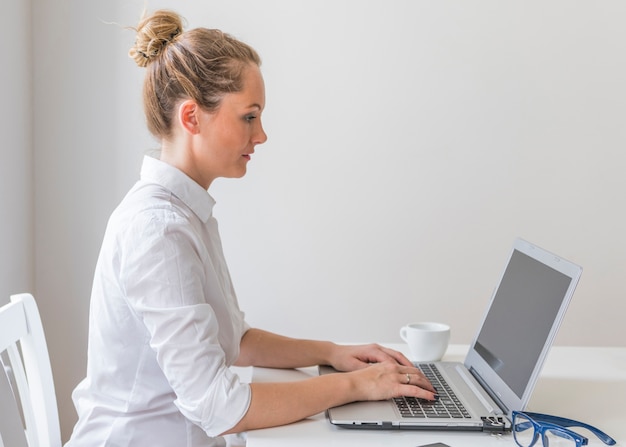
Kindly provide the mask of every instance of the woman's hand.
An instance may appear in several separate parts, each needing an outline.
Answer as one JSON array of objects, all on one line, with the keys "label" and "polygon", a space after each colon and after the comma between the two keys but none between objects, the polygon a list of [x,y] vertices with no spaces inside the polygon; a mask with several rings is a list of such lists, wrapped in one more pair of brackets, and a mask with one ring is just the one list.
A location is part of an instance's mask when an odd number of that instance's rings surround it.
[{"label": "woman's hand", "polygon": [[390,361],[374,364],[363,369],[349,373],[353,377],[357,395],[357,400],[383,400],[401,396],[407,396],[429,400],[434,400],[438,398],[437,391],[419,369],[413,367],[409,367]]},{"label": "woman's hand", "polygon": [[[420,370],[414,367],[406,357],[397,351],[377,345],[349,346],[327,342],[297,341],[251,329],[245,338],[246,352],[256,352],[257,359],[246,356],[246,361],[259,361],[272,367],[292,367],[296,365],[329,364],[340,370],[350,372],[321,375],[300,381],[277,383],[251,383],[252,395],[250,406],[245,416],[227,434],[285,424],[316,414],[329,408],[356,401],[389,399],[393,397],[408,396],[429,400],[437,399],[436,391]],[[276,361],[278,355],[282,353],[282,360]],[[252,346],[263,348],[254,350]],[[301,398],[293,399],[294,394]]]},{"label": "woman's hand", "polygon": [[353,371],[365,368],[374,363],[390,362],[401,365],[412,367],[412,363],[401,353],[392,349],[386,348],[377,344],[370,344],[366,345],[334,345],[329,360],[331,365],[338,371]]},{"label": "woman's hand", "polygon": [[355,385],[361,397],[359,400],[379,400],[402,396],[409,396],[431,400],[436,399],[436,390],[419,369],[415,367],[401,352],[375,344],[367,345],[335,345],[330,358],[332,366],[339,371],[350,371],[354,372]]}]

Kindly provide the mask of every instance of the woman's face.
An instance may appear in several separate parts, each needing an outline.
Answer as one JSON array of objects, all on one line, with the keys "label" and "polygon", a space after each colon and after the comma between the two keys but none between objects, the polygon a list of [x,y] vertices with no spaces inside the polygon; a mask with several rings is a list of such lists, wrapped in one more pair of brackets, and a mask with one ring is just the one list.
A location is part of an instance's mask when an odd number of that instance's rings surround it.
[{"label": "woman's face", "polygon": [[207,189],[213,180],[219,177],[238,178],[246,174],[247,164],[250,160],[256,145],[264,143],[267,139],[261,123],[261,115],[265,105],[265,91],[263,79],[259,67],[250,64],[244,73],[244,81],[242,91],[225,95],[217,111],[211,112],[200,110],[198,114],[199,126],[199,131],[193,151],[194,160],[198,174],[195,180]]}]

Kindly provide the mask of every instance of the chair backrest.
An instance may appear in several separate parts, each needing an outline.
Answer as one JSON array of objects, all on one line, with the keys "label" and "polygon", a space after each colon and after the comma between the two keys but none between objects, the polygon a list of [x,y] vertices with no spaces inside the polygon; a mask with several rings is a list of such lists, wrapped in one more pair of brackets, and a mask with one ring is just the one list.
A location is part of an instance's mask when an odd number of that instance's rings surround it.
[{"label": "chair backrest", "polygon": [[0,446],[57,447],[61,446],[59,419],[52,374],[46,341],[37,305],[32,295],[28,294],[11,295],[11,302],[0,308],[0,367],[0,392]]}]

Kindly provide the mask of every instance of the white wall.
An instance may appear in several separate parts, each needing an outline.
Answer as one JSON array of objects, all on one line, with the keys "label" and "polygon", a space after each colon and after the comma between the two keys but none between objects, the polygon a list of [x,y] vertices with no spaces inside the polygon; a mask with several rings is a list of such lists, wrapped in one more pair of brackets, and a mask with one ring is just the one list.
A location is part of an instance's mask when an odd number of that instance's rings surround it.
[{"label": "white wall", "polygon": [[35,269],[37,296],[42,315],[49,323],[46,334],[50,344],[51,358],[61,418],[63,439],[68,438],[76,418],[71,396],[72,390],[85,374],[89,296],[96,258],[108,216],[120,197],[120,188],[127,188],[128,184],[119,179],[118,152],[126,151],[124,163],[132,163],[132,149],[118,144],[117,134],[133,131],[115,120],[117,108],[136,106],[134,99],[121,96],[115,86],[116,43],[122,34],[118,26],[103,23],[116,18],[116,3],[107,1],[89,2],[70,0],[56,2],[33,0],[35,127],[35,243],[37,251]]},{"label": "white wall", "polygon": [[2,68],[0,72],[0,133],[2,137],[0,169],[0,207],[1,211],[0,226],[0,304],[8,302],[10,294],[33,290],[34,284],[33,266],[34,258],[33,233],[33,187],[32,164],[32,73],[31,57],[32,45],[30,29],[30,1],[10,0],[3,3],[0,18],[0,28],[6,36],[10,36],[10,44],[3,45],[2,54]]},{"label": "white wall", "polygon": [[[191,26],[219,27],[252,44],[262,54],[268,101],[263,120],[270,140],[256,151],[245,179],[217,181],[211,191],[216,198],[224,246],[240,301],[252,324],[290,335],[341,340],[399,340],[396,329],[407,321],[429,319],[451,322],[454,343],[469,343],[514,237],[521,236],[584,266],[585,272],[556,343],[626,345],[624,287],[626,213],[624,209],[626,120],[626,4],[620,1],[431,1],[397,0],[288,2],[284,1],[131,1],[33,0],[35,124],[35,205],[36,287],[50,342],[65,438],[76,420],[69,393],[84,374],[88,304],[93,268],[108,215],[137,177],[142,153],[156,145],[144,129],[139,93],[143,73],[126,55],[135,35],[110,22],[133,26],[146,2],[149,10],[164,6],[179,9]],[[3,222],[4,237],[15,228]],[[14,145],[29,138],[17,135]],[[14,112],[4,103],[3,114]]]}]

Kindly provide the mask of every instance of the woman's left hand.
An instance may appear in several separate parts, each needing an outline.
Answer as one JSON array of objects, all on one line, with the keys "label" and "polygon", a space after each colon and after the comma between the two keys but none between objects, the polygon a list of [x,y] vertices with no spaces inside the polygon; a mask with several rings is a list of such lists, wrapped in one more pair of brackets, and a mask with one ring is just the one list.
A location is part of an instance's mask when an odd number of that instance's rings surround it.
[{"label": "woman's left hand", "polygon": [[331,365],[337,370],[347,372],[362,369],[373,363],[378,363],[391,361],[406,366],[413,366],[411,362],[401,353],[392,349],[386,348],[377,344],[369,344],[367,345],[335,345],[330,360]]}]

